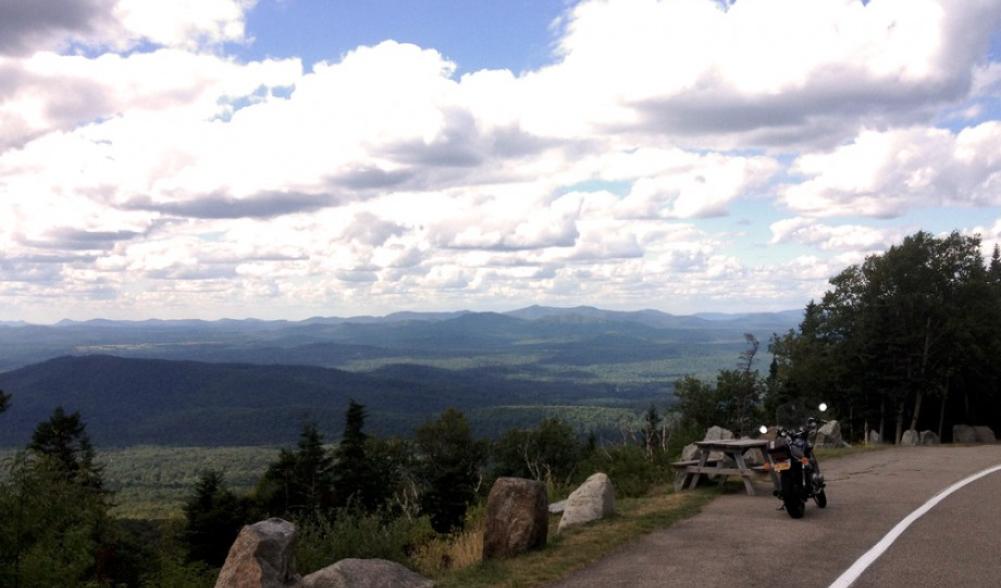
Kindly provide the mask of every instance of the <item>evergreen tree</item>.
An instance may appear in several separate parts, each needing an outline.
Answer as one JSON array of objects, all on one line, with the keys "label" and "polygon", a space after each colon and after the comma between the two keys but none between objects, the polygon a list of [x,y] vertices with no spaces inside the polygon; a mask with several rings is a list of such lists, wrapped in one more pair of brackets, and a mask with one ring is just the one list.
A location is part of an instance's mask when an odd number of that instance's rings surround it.
[{"label": "evergreen tree", "polygon": [[0,413],[5,412],[9,407],[10,396],[4,393],[3,390],[0,390]]},{"label": "evergreen tree", "polygon": [[32,452],[53,459],[70,479],[86,487],[99,490],[103,487],[100,468],[95,462],[95,452],[86,431],[86,426],[78,412],[67,415],[62,407],[57,407],[48,421],[44,421],[37,426],[28,447]]},{"label": "evergreen tree", "polygon": [[460,411],[449,408],[437,420],[426,423],[417,430],[414,440],[419,454],[418,476],[424,488],[421,499],[422,511],[430,516],[433,528],[439,532],[449,532],[462,526],[469,503],[475,498],[479,479],[479,471],[484,462],[486,454],[486,445],[472,436],[468,422]]},{"label": "evergreen tree", "polygon": [[387,497],[387,486],[377,479],[377,474],[367,454],[366,446],[368,437],[363,430],[366,415],[363,405],[351,400],[345,416],[345,426],[341,442],[335,451],[336,465],[334,472],[334,484],[337,506],[353,505],[368,511],[372,511],[383,505]]},{"label": "evergreen tree", "polygon": [[990,282],[996,287],[1001,287],[1001,247],[999,244],[995,244],[989,265],[989,274]]},{"label": "evergreen tree", "polygon": [[184,537],[190,560],[204,562],[213,567],[221,566],[227,557],[228,551],[239,532],[247,517],[247,507],[237,496],[226,488],[222,474],[214,471],[202,472],[192,494],[183,506],[186,522]]},{"label": "evergreen tree", "polygon": [[108,505],[103,493],[83,485],[66,475],[65,465],[52,456],[24,452],[17,454],[0,473],[0,586],[71,586],[110,585],[101,572],[102,558],[108,544],[106,537],[109,528]]},{"label": "evergreen tree", "polygon": [[273,516],[294,515],[324,511],[334,506],[333,477],[333,458],[323,445],[323,438],[314,423],[305,423],[296,450],[281,450],[277,461],[269,465],[255,492],[257,502],[266,513]]}]

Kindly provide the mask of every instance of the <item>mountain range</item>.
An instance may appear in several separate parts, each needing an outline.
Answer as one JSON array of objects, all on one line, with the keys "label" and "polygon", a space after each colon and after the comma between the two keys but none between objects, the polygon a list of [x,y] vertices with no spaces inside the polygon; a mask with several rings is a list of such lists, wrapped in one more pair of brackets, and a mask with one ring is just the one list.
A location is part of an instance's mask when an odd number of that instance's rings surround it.
[{"label": "mountain range", "polygon": [[651,310],[624,312],[587,307],[561,308],[534,306],[509,312],[397,313],[383,317],[316,317],[301,321],[228,320],[62,321],[54,325],[7,325],[0,328],[0,388],[13,395],[12,407],[3,417],[0,445],[24,445],[35,425],[58,406],[82,412],[98,444],[122,446],[136,444],[201,445],[279,444],[294,441],[303,420],[316,420],[330,435],[337,435],[349,397],[366,404],[374,433],[408,435],[423,422],[450,405],[466,411],[478,434],[497,435],[509,426],[528,426],[547,416],[561,416],[580,429],[611,433],[651,404],[667,407],[672,401],[673,382],[684,375],[711,376],[720,368],[733,367],[746,345],[745,332],[765,343],[770,335],[796,327],[801,317],[800,311],[731,315],[676,316]]}]

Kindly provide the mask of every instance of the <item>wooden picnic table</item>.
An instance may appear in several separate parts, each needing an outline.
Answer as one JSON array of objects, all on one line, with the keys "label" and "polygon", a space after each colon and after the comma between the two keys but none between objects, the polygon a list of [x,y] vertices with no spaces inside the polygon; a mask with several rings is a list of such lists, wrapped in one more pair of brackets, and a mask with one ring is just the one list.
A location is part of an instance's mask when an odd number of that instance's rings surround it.
[{"label": "wooden picnic table", "polygon": [[[673,464],[684,476],[679,489],[694,489],[703,475],[717,475],[721,477],[720,485],[724,484],[727,476],[734,475],[741,477],[748,495],[756,495],[751,479],[759,472],[768,472],[773,483],[777,489],[779,481],[770,455],[767,451],[768,440],[764,439],[732,439],[730,440],[700,441],[696,442],[699,452],[697,460],[677,462]],[[760,449],[765,461],[763,466],[756,468],[749,467],[743,457],[746,452],[755,448]],[[709,458],[713,452],[719,452],[731,458],[736,467],[725,467],[723,461]]]}]

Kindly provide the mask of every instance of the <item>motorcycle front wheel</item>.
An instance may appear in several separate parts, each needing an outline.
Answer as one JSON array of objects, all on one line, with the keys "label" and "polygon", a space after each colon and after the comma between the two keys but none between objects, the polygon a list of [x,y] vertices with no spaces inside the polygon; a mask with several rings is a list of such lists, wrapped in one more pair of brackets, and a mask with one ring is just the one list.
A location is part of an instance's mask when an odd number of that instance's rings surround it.
[{"label": "motorcycle front wheel", "polygon": [[814,495],[814,500],[816,504],[820,508],[825,508],[827,505],[827,499],[825,490],[821,490],[820,492]]},{"label": "motorcycle front wheel", "polygon": [[781,486],[782,498],[787,514],[794,519],[798,519],[803,517],[805,509],[805,503],[802,497],[801,483],[798,479],[799,477],[787,471],[782,473],[781,480]]}]

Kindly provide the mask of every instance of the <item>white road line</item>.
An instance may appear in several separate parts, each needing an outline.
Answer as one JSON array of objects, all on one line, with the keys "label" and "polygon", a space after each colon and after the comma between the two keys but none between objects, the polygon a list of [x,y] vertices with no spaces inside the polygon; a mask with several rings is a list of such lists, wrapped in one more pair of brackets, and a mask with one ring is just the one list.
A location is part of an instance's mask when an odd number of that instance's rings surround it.
[{"label": "white road line", "polygon": [[914,511],[901,521],[882,538],[877,544],[864,554],[847,570],[831,584],[829,588],[847,588],[853,584],[865,570],[883,554],[908,527],[944,499],[954,492],[971,483],[994,472],[1001,471],[1001,465],[997,465],[981,471],[955,483],[941,492]]}]

